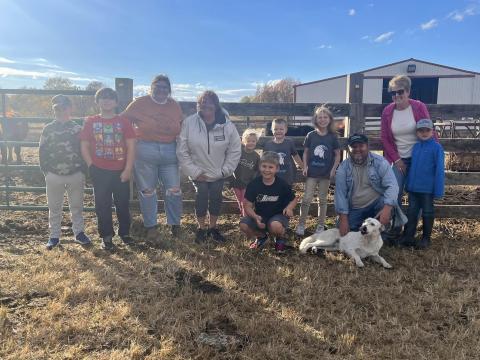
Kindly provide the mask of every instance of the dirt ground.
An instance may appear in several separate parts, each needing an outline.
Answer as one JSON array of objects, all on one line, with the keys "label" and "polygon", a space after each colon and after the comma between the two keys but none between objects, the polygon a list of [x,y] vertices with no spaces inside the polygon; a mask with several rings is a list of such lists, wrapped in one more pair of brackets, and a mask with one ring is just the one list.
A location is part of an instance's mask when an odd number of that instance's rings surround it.
[{"label": "dirt ground", "polygon": [[[146,242],[138,213],[134,212],[132,232],[137,244],[128,248],[115,239],[117,247],[111,253],[100,250],[93,213],[86,213],[87,232],[94,240],[93,246],[83,247],[73,242],[68,217],[64,216],[62,245],[50,252],[43,247],[48,235],[47,212],[3,212],[0,216],[0,359],[357,359],[476,359],[480,351],[480,222],[472,220],[440,220],[436,222],[432,246],[427,252],[384,247],[382,254],[395,268],[388,271],[369,261],[365,269],[357,269],[351,261],[339,254],[301,256],[294,250],[280,257],[270,248],[260,253],[252,252],[237,228],[238,216],[221,216],[220,228],[229,241],[223,245],[208,244],[196,245],[193,241],[195,225],[193,216],[185,216],[181,239],[172,239],[166,227],[161,227],[162,237],[156,242]],[[479,204],[480,187],[447,187],[445,202],[452,204]],[[7,180],[18,186],[44,186],[41,173],[27,176],[19,172]],[[13,203],[45,205],[45,195],[18,193],[11,199]],[[25,162],[37,164],[35,151],[25,151]],[[190,186],[183,189],[188,199],[193,194]],[[308,230],[314,229],[316,223],[310,218]],[[291,244],[298,245],[299,240],[290,235]],[[86,206],[92,206],[91,196],[86,197]],[[232,194],[226,189],[225,196],[233,200]]]},{"label": "dirt ground", "polygon": [[436,222],[432,248],[426,251],[418,251],[389,248],[382,249],[382,254],[395,268],[388,271],[369,261],[365,269],[358,269],[344,256],[336,254],[302,256],[294,251],[280,257],[270,248],[260,253],[251,252],[237,230],[237,216],[222,217],[220,227],[229,240],[225,245],[193,244],[194,221],[190,216],[185,219],[182,237],[173,241],[165,226],[161,228],[162,238],[156,243],[145,243],[140,220],[137,214],[132,228],[137,244],[126,248],[116,238],[117,247],[111,254],[100,249],[93,214],[86,214],[87,231],[94,239],[94,245],[84,248],[74,242],[65,216],[62,246],[49,252],[43,248],[48,235],[46,212],[3,212],[0,217],[0,358],[5,359],[377,359],[475,359],[480,351],[480,294],[479,285],[480,243],[480,224],[476,221],[445,220]]}]

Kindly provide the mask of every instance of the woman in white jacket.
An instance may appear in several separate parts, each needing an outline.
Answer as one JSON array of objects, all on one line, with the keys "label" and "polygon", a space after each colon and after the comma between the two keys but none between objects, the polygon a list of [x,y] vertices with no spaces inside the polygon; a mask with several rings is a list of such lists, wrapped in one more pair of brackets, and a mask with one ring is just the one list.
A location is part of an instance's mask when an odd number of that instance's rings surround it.
[{"label": "woman in white jacket", "polygon": [[[218,96],[212,91],[206,91],[197,99],[197,113],[186,118],[183,122],[177,145],[177,155],[182,171],[192,180],[196,190],[195,211],[198,224],[195,241],[199,243],[205,241],[209,235],[217,242],[224,242],[225,239],[216,227],[217,220],[221,210],[224,179],[232,175],[238,164],[241,154],[241,141],[236,127],[228,118],[228,114],[220,105]],[[209,227],[206,226],[207,209],[209,216]]]}]

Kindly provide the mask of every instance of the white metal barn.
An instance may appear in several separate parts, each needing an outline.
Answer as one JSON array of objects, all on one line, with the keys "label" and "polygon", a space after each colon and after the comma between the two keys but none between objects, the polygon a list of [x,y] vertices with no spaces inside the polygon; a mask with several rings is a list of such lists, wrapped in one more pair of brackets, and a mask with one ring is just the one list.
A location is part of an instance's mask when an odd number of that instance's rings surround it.
[{"label": "white metal barn", "polygon": [[427,104],[480,104],[480,73],[428,62],[413,58],[355,73],[299,84],[294,87],[294,98],[296,103],[346,103],[350,102],[363,103],[390,103],[392,98],[388,96],[388,81],[396,75],[403,74],[409,76],[412,80],[411,98],[420,100]]}]

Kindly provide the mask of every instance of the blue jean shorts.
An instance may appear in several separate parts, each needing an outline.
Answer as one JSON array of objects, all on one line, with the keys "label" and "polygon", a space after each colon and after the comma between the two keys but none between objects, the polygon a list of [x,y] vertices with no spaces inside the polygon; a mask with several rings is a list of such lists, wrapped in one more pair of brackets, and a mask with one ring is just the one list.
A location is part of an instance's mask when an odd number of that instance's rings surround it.
[{"label": "blue jean shorts", "polygon": [[[267,219],[263,218],[262,217],[262,222],[267,225],[267,230],[270,226],[270,225],[273,221],[277,221],[281,223],[284,228],[287,229],[289,225],[289,218],[286,216],[282,214],[277,214]],[[247,225],[253,230],[261,231],[265,231],[265,229],[260,229],[255,221],[252,217],[246,216],[242,218],[241,217],[240,224],[243,224],[242,223]]]}]

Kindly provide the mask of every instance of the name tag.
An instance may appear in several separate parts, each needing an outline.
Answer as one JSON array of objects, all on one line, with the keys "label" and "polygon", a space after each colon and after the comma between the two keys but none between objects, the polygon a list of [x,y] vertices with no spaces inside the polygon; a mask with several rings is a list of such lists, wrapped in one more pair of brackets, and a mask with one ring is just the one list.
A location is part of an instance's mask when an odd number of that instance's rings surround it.
[{"label": "name tag", "polygon": [[225,141],[225,135],[216,135],[218,136],[214,136],[214,141]]}]

